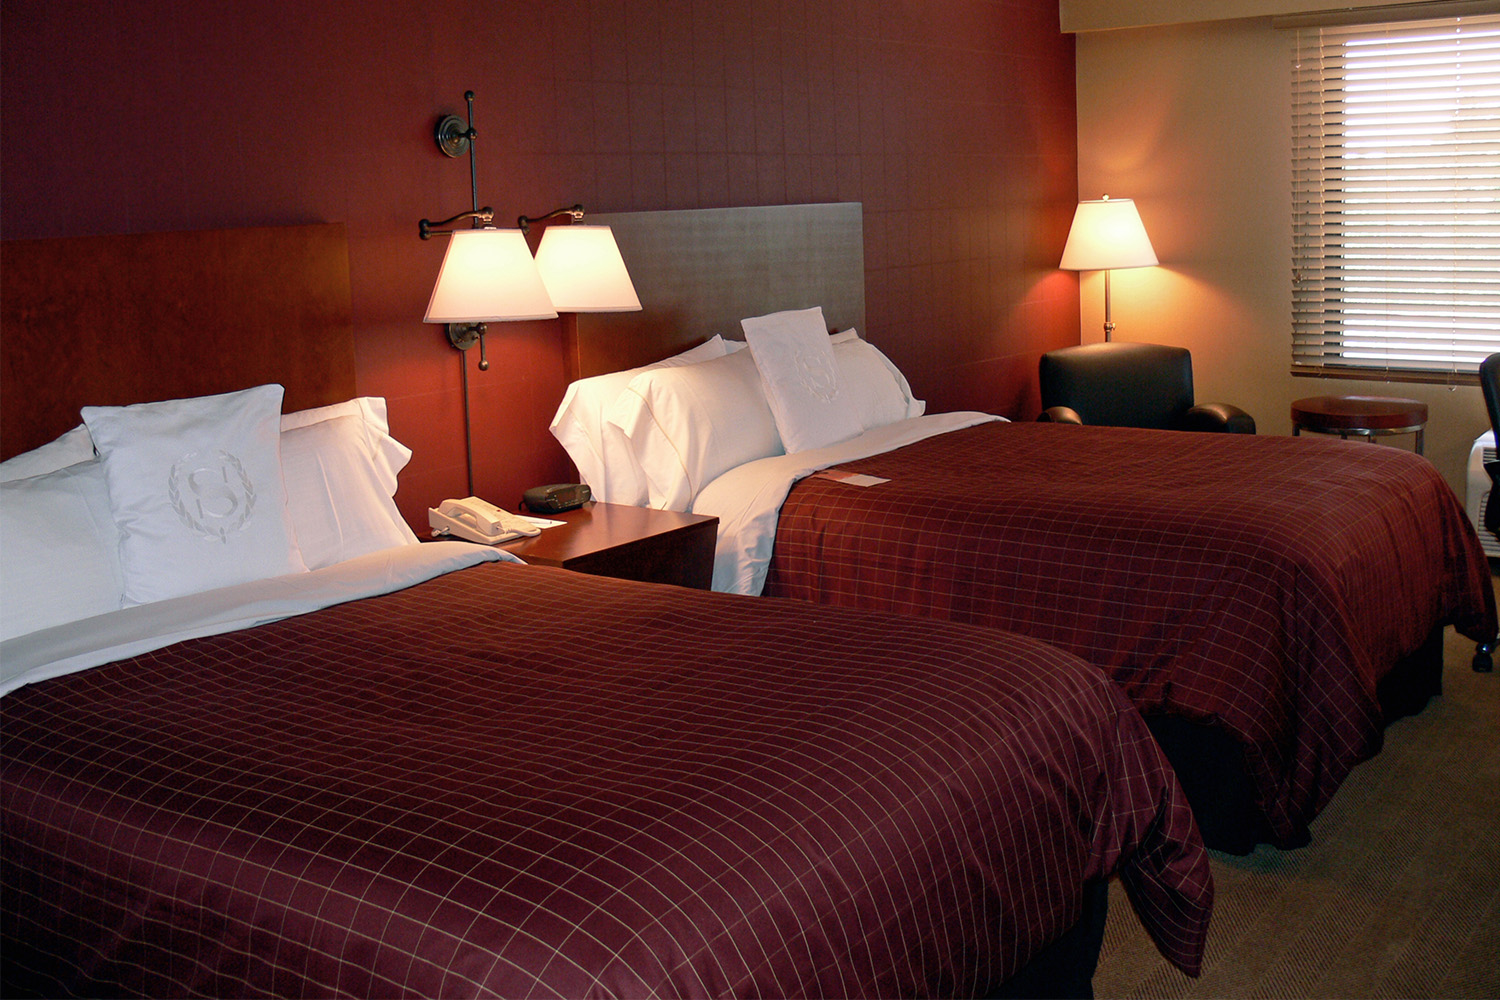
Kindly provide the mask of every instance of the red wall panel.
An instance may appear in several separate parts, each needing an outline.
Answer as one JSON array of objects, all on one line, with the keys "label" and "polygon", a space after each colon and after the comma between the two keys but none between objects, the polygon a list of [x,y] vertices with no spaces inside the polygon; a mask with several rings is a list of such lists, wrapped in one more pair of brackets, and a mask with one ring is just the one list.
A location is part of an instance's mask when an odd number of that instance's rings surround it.
[{"label": "red wall panel", "polygon": [[[388,397],[395,432],[417,451],[398,499],[409,519],[424,524],[423,507],[465,489],[459,361],[440,330],[420,323],[443,247],[416,239],[416,219],[449,215],[469,207],[468,162],[443,158],[430,137],[437,116],[463,110],[463,91],[475,90],[479,195],[504,221],[579,201],[599,212],[858,199],[866,208],[867,335],[903,367],[934,410],[973,406],[1028,419],[1036,412],[1034,368],[1041,350],[1078,340],[1076,281],[1055,269],[1076,196],[1073,40],[1059,33],[1056,0],[559,0],[446,2],[298,0],[139,0],[112,6],[89,0],[5,0],[0,42],[0,234],[12,238],[328,221],[348,224],[359,390]],[[545,429],[565,382],[556,322],[492,327],[490,372],[471,370],[480,493],[510,505],[526,485],[572,477],[570,464]]]}]

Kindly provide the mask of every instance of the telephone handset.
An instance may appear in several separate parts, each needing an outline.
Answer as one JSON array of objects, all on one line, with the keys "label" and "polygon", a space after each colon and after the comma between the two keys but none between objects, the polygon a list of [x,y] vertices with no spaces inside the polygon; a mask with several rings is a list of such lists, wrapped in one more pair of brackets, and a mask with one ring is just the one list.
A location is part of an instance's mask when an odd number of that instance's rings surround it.
[{"label": "telephone handset", "polygon": [[429,523],[435,535],[448,535],[483,544],[497,544],[525,536],[540,535],[541,527],[527,519],[506,511],[476,497],[444,500],[437,509],[429,508]]}]

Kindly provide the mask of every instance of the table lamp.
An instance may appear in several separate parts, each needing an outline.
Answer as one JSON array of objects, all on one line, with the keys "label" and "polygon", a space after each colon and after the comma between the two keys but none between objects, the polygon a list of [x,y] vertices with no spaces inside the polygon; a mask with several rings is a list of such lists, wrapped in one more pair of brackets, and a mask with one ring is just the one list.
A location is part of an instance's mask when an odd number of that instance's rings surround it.
[{"label": "table lamp", "polygon": [[1110,341],[1114,327],[1111,315],[1110,288],[1111,269],[1151,266],[1159,263],[1134,202],[1130,199],[1111,199],[1107,195],[1100,199],[1082,201],[1078,204],[1059,267],[1070,270],[1103,270],[1105,274],[1105,302],[1104,325],[1105,342]]}]

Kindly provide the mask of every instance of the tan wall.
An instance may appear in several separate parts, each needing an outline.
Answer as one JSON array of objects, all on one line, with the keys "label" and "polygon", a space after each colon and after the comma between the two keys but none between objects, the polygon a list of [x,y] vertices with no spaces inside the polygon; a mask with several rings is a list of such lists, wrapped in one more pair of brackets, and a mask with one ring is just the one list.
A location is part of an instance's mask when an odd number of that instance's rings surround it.
[{"label": "tan wall", "polygon": [[[1489,427],[1479,388],[1291,377],[1290,366],[1290,220],[1289,39],[1262,18],[1084,33],[1077,36],[1079,197],[1134,197],[1162,266],[1113,273],[1113,309],[1117,339],[1175,343],[1192,350],[1198,399],[1239,404],[1254,414],[1262,434],[1290,434],[1289,404],[1296,398],[1328,394],[1384,394],[1421,399],[1430,405],[1425,452],[1462,498],[1472,439]],[[1103,276],[1086,273],[1080,284],[1083,341],[1102,339]],[[1382,440],[1409,448],[1410,436]]]}]

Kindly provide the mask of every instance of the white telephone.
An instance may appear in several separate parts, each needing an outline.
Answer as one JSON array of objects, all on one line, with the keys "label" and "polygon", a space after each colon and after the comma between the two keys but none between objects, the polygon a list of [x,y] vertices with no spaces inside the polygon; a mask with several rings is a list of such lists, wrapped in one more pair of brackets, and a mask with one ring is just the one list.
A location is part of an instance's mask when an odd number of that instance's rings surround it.
[{"label": "white telephone", "polygon": [[527,519],[504,510],[473,496],[467,498],[445,500],[435,509],[429,508],[429,523],[435,536],[448,535],[483,544],[497,544],[521,537],[538,535],[542,530],[540,526]]}]

